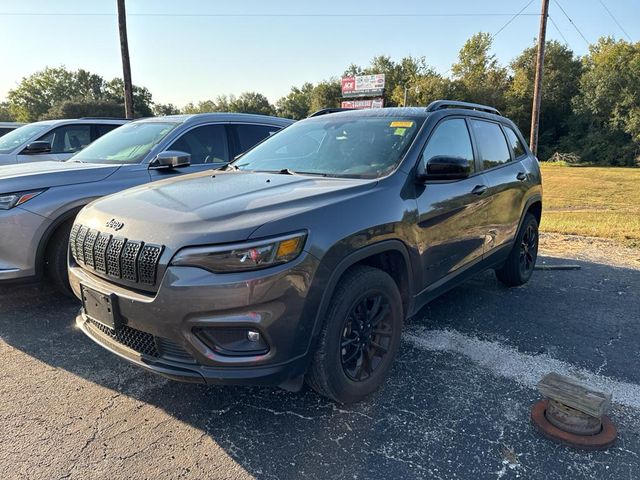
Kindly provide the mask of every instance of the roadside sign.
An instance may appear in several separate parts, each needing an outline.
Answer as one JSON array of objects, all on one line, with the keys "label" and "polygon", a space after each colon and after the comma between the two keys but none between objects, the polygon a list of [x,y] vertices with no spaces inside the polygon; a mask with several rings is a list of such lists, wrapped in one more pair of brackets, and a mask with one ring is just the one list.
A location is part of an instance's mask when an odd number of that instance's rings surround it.
[{"label": "roadside sign", "polygon": [[385,82],[385,74],[377,74],[373,75],[369,75],[349,77],[342,78],[342,93],[343,97],[377,96],[384,94]]},{"label": "roadside sign", "polygon": [[384,98],[375,98],[373,99],[351,100],[344,100],[340,103],[342,108],[363,109],[382,108],[384,104]]}]

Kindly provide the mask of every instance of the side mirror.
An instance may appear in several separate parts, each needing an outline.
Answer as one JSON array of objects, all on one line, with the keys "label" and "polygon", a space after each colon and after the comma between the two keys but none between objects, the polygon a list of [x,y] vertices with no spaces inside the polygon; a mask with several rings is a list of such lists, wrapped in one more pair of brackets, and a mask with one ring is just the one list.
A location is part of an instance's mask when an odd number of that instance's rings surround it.
[{"label": "side mirror", "polygon": [[35,141],[28,144],[25,148],[22,153],[27,154],[32,154],[47,153],[51,152],[51,144],[46,141]]},{"label": "side mirror", "polygon": [[191,155],[188,153],[182,151],[172,150],[166,150],[168,151],[160,152],[150,163],[148,168],[155,169],[171,169],[189,166]]},{"label": "side mirror", "polygon": [[466,178],[472,173],[471,166],[468,159],[457,157],[438,155],[428,159],[426,163],[426,167],[419,175],[419,179],[424,181],[429,180],[457,180]]}]

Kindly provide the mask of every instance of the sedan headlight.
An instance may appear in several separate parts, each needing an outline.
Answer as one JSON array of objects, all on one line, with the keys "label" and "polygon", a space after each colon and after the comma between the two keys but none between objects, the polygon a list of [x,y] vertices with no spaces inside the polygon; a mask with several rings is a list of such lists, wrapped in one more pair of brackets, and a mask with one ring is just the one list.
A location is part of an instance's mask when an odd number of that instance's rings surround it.
[{"label": "sedan headlight", "polygon": [[192,266],[202,268],[215,273],[226,273],[257,270],[289,262],[298,257],[302,251],[307,235],[306,231],[271,239],[224,246],[198,247],[186,248],[178,252],[172,261],[170,265],[181,266]]},{"label": "sedan headlight", "polygon": [[0,194],[0,210],[8,210],[22,204],[35,197],[45,190],[36,190],[38,191],[24,192],[5,194]]}]

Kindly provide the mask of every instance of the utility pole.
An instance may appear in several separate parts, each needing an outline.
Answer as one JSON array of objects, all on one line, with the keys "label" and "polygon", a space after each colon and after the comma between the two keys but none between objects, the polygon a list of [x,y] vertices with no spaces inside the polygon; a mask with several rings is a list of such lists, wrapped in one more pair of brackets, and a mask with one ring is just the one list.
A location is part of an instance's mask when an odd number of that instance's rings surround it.
[{"label": "utility pole", "polygon": [[124,91],[125,114],[127,119],[132,119],[134,116],[132,83],[127,34],[126,23],[125,0],[117,0],[118,18],[118,22],[120,42],[123,71]]},{"label": "utility pole", "polygon": [[404,94],[403,107],[407,107],[408,88],[406,84],[405,83],[404,90]]},{"label": "utility pole", "polygon": [[537,155],[538,139],[538,131],[540,111],[542,91],[543,68],[545,51],[546,33],[547,20],[548,16],[549,0],[542,0],[542,10],[539,29],[537,53],[532,111],[530,138],[530,148],[533,153]]}]

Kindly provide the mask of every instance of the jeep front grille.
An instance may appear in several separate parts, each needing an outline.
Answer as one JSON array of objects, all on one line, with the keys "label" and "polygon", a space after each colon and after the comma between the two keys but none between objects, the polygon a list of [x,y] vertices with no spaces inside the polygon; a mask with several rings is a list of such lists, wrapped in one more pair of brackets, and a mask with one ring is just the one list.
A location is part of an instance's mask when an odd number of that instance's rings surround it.
[{"label": "jeep front grille", "polygon": [[71,253],[76,262],[86,268],[107,276],[123,280],[132,283],[139,283],[152,286],[156,283],[159,260],[164,247],[160,245],[148,244],[141,241],[136,241],[114,236],[80,225],[74,225],[71,231],[70,240]]}]

